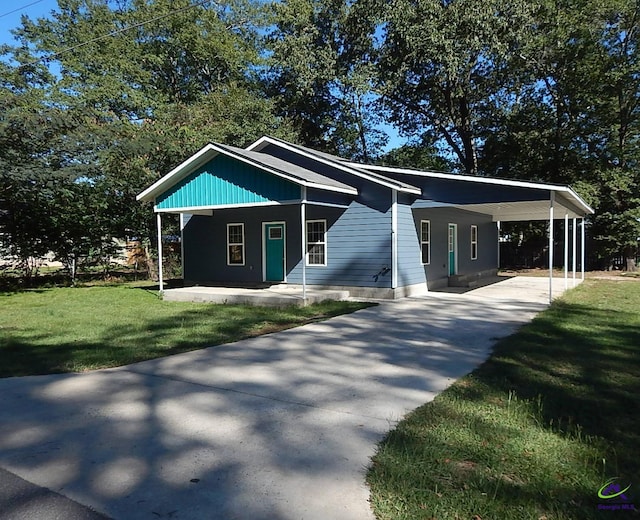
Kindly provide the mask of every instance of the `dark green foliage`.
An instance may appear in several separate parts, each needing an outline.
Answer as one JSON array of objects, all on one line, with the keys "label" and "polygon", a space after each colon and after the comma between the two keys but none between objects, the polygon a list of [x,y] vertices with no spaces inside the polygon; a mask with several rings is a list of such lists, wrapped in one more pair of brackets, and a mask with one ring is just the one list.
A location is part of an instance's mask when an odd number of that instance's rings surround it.
[{"label": "dark green foliage", "polygon": [[358,3],[341,0],[291,0],[273,4],[272,19],[274,26],[267,40],[267,47],[272,52],[267,80],[270,95],[275,99],[279,114],[291,120],[300,137],[302,144],[351,159],[370,162],[386,143],[387,137],[377,126],[382,117],[375,110],[375,95],[372,82],[375,73],[371,55],[373,48],[371,33],[374,29],[374,14]]},{"label": "dark green foliage", "polygon": [[[202,3],[191,0],[61,0],[51,19],[31,20],[26,16],[15,30],[16,46],[1,48],[0,75],[0,230],[5,251],[23,261],[53,249],[60,258],[86,256],[110,243],[112,237],[134,236],[154,243],[150,206],[135,202],[136,194],[211,140],[242,146],[267,133],[361,161],[569,184],[597,211],[587,230],[594,241],[591,255],[602,268],[614,254],[632,255],[640,235],[640,55],[640,7],[636,0],[525,1],[487,0],[452,1],[422,0],[289,0],[254,3],[250,0]],[[410,140],[407,144],[383,155],[389,123]],[[63,207],[78,220],[58,213]]]},{"label": "dark green foliage", "polygon": [[[50,251],[73,271],[83,260],[107,258],[116,238],[136,237],[146,243],[155,242],[151,207],[136,202],[135,195],[211,140],[243,146],[266,133],[288,138],[292,135],[286,122],[275,116],[272,103],[263,96],[254,71],[261,61],[255,25],[260,19],[253,5],[240,1],[223,4],[165,0],[113,2],[106,0],[61,0],[51,19],[32,20],[26,17],[14,32],[19,46],[2,48],[0,96],[4,110],[0,117],[0,232],[4,255],[10,255],[26,267],[32,257],[40,257]],[[52,65],[53,75],[44,64]]]}]

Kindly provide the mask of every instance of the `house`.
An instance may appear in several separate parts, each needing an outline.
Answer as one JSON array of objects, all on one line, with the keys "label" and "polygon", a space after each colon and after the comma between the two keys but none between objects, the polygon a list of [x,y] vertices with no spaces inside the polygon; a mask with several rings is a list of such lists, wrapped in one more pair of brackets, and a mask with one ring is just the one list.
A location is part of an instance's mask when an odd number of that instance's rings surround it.
[{"label": "house", "polygon": [[[396,298],[448,285],[467,284],[496,273],[499,263],[499,225],[500,221],[549,220],[552,237],[554,219],[565,219],[565,267],[568,263],[568,231],[573,223],[573,269],[575,278],[578,220],[594,212],[570,187],[518,181],[359,164],[271,137],[263,137],[245,149],[210,143],[138,195],[138,200],[154,202],[160,237],[163,213],[180,213],[183,255],[183,275],[186,284],[284,284],[347,289],[355,296]],[[581,226],[581,256],[584,264],[584,225]]]}]

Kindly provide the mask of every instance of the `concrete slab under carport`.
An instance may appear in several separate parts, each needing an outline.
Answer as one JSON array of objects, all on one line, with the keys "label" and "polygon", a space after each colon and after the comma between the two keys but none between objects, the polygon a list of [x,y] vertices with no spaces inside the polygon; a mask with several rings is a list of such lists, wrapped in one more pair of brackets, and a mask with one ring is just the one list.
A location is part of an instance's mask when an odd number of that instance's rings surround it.
[{"label": "concrete slab under carport", "polygon": [[114,369],[84,373],[0,379],[0,467],[116,519],[180,518],[291,519],[372,519],[364,477],[377,442],[406,413],[427,401],[486,359],[496,339],[510,334],[546,306],[545,279],[513,279],[492,286],[492,293],[438,293],[392,301],[348,315],[294,329],[234,343]]},{"label": "concrete slab under carport", "polygon": [[[464,294],[474,298],[501,299],[518,299],[524,294],[532,301],[544,303],[549,301],[549,281],[547,277],[497,275],[480,279],[474,287],[444,287],[428,294],[439,293]],[[554,299],[562,295],[565,290],[565,278],[557,276],[553,278],[552,295]],[[568,277],[567,288],[573,288],[583,281],[577,277],[575,281]]]}]

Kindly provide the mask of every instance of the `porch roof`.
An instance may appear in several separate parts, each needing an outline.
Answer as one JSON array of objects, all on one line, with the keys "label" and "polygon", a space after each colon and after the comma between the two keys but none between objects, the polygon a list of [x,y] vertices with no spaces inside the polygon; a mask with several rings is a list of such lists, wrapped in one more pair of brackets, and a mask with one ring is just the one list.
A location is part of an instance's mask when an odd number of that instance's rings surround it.
[{"label": "porch roof", "polygon": [[[230,158],[288,184],[351,195],[358,195],[358,189],[320,174],[271,156],[226,145],[210,143],[168,173],[137,196],[137,200],[146,201],[156,201],[181,183],[187,182],[190,175],[199,175],[198,170],[204,167],[219,155]],[[217,206],[224,206],[237,203],[233,197],[234,193],[227,200],[225,195],[220,195],[221,199],[212,200],[205,204],[201,200],[196,203],[189,203],[185,205],[192,208],[200,206],[210,208]],[[231,182],[227,182],[227,192],[238,192],[238,187]],[[250,203],[261,202],[255,197],[251,197],[245,202]],[[297,193],[294,199],[299,199],[301,195]],[[247,190],[252,191],[252,187],[248,185]],[[247,178],[247,184],[253,181]],[[285,190],[290,194],[292,190]]]}]

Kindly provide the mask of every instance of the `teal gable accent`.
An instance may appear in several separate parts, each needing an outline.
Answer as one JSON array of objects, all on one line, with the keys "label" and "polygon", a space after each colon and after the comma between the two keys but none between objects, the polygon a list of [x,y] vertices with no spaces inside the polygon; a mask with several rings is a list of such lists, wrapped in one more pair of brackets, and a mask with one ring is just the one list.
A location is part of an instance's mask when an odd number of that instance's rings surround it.
[{"label": "teal gable accent", "polygon": [[167,210],[179,208],[204,207],[289,201],[301,199],[300,187],[294,183],[263,171],[257,168],[232,158],[219,154],[206,164],[176,184],[155,199],[157,208]]}]

